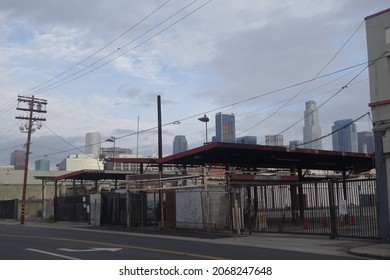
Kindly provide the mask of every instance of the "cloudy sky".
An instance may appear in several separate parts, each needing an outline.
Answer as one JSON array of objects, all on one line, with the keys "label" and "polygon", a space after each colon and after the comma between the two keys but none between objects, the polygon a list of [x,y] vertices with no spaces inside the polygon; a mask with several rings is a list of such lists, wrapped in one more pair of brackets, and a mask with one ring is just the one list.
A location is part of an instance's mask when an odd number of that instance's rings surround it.
[{"label": "cloudy sky", "polygon": [[[328,134],[334,121],[340,119],[355,119],[369,111],[368,73],[366,68],[367,56],[364,17],[388,8],[388,1],[372,0],[298,0],[290,1],[268,0],[243,0],[237,1],[209,0],[81,0],[40,0],[26,1],[0,0],[0,165],[8,165],[11,151],[23,148],[27,136],[19,131],[22,121],[16,119],[17,95],[31,95],[48,100],[46,121],[41,129],[33,134],[31,150],[31,162],[46,157],[54,167],[68,154],[81,153],[73,147],[84,149],[85,133],[99,131],[103,140],[112,136],[117,137],[117,147],[137,149],[137,124],[140,132],[138,144],[139,154],[147,156],[157,152],[157,95],[162,96],[163,154],[171,154],[174,135],[185,135],[191,148],[202,145],[205,139],[205,125],[196,119],[206,113],[209,117],[208,132],[209,138],[215,134],[215,112],[235,113],[237,136],[256,135],[259,144],[264,143],[265,135],[283,133],[285,145],[291,140],[302,139],[303,113],[306,100],[316,100],[323,134]],[[371,130],[370,118],[364,116],[357,124],[359,131]],[[331,138],[324,140],[324,149],[331,149]],[[106,142],[102,147],[111,147],[112,143]]]}]

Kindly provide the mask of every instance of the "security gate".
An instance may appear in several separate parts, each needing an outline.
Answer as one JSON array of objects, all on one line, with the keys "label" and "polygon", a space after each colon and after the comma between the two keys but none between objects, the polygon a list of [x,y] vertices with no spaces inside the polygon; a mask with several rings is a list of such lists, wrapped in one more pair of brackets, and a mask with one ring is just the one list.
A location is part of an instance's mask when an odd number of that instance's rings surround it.
[{"label": "security gate", "polygon": [[102,193],[101,200],[101,225],[119,225],[126,226],[129,218],[129,225],[132,227],[140,227],[146,225],[147,217],[147,197],[146,193],[142,192],[136,193],[121,193],[110,192],[106,193]]},{"label": "security gate", "polygon": [[127,225],[127,202],[126,193],[123,194],[119,193],[110,192],[108,193],[102,193],[101,200],[101,225]]},{"label": "security gate", "polygon": [[89,221],[89,196],[69,196],[65,197],[54,197],[55,209],[55,219],[58,221],[67,221],[84,222]]},{"label": "security gate", "polygon": [[332,238],[338,237],[379,238],[378,227],[376,185],[375,179],[365,179],[363,180],[331,181],[313,182],[294,185],[274,185],[240,188],[240,206],[243,212],[243,222],[245,230],[254,231],[295,233],[328,235]]},{"label": "security gate", "polygon": [[18,200],[16,199],[12,200],[8,200],[0,201],[0,218],[3,219],[17,219],[18,211]]}]

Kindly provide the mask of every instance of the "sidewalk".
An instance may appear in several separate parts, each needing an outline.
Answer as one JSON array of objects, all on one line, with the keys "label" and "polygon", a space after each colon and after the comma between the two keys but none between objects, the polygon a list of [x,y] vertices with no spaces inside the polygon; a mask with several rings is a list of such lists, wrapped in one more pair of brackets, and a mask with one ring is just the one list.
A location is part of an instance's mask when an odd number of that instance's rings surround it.
[{"label": "sidewalk", "polygon": [[[99,231],[114,234],[141,236],[152,236],[155,238],[185,240],[218,244],[225,244],[266,248],[295,251],[340,256],[347,256],[352,254],[363,258],[378,259],[390,259],[390,243],[382,243],[378,240],[374,240],[347,238],[329,239],[328,236],[289,234],[265,233],[258,233],[239,235],[235,235],[230,232],[209,233],[201,232],[166,230],[141,229],[137,228],[123,228],[111,226],[95,226],[84,223],[61,222],[53,223],[26,221],[24,226],[41,227],[87,231]],[[11,224],[15,225],[20,223],[18,221],[2,220],[0,225]]]}]

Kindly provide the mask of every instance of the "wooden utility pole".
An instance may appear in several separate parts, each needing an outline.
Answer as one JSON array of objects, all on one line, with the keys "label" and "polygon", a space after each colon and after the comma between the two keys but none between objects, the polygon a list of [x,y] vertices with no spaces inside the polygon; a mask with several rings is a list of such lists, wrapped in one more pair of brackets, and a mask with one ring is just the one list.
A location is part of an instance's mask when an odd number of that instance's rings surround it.
[{"label": "wooden utility pole", "polygon": [[20,223],[24,225],[25,215],[25,209],[26,195],[27,183],[28,171],[29,159],[31,140],[31,134],[42,127],[41,122],[46,121],[46,118],[41,117],[37,114],[47,113],[46,109],[47,101],[43,99],[38,99],[33,96],[18,96],[18,105],[17,110],[23,111],[27,113],[27,116],[17,116],[14,118],[28,121],[25,125],[20,127],[21,132],[27,133],[26,154],[25,160],[24,175],[22,193],[22,199],[21,212]]}]

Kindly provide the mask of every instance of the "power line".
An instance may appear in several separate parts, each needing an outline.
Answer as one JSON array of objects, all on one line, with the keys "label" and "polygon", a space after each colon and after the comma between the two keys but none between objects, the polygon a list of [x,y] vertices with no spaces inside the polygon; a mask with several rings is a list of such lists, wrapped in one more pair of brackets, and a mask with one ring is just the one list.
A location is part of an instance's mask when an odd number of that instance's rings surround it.
[{"label": "power line", "polygon": [[[52,78],[45,82],[38,85],[24,92],[37,95],[59,87],[69,83],[82,77],[92,72],[97,70],[133,50],[139,47],[167,30],[205,6],[211,2],[212,0],[206,2],[170,25],[152,36],[146,39],[129,50],[110,60],[88,71],[77,76],[76,75],[95,65],[100,62],[116,53],[126,47],[133,42],[147,34],[178,14],[192,5],[199,0],[195,0],[190,3],[161,22],[131,41],[107,55],[100,59],[92,63],[84,68],[57,81],[50,84],[49,83],[69,72],[73,69],[97,54],[110,45],[144,21],[159,10],[168,3],[168,1],[164,3],[143,19],[106,45],[78,63]],[[9,102],[0,107],[0,114],[12,109],[14,105],[14,101],[10,100]],[[48,85],[46,86],[42,88],[43,85]],[[12,104],[8,103],[12,102]]]},{"label": "power line", "polygon": [[[165,2],[150,13],[118,36],[105,45],[88,56],[72,66],[60,73],[46,81],[31,88],[21,93],[22,95],[27,94],[34,94],[34,93],[38,94],[41,92],[37,89],[53,81],[74,69],[75,68],[96,55],[121,38],[153,15],[158,11],[164,7],[170,0],[168,0]],[[13,108],[16,102],[14,98],[13,98],[4,104],[5,105],[0,106],[0,114],[8,111]]]},{"label": "power line", "polygon": [[168,0],[165,2],[150,13],[135,24],[133,25],[125,31],[105,45],[75,64],[64,71],[58,74],[52,78],[24,92],[24,94],[32,94],[40,92],[40,90],[36,90],[39,88],[62,76],[88,60],[96,55],[108,47],[128,33],[134,29],[153,15],[158,11],[164,7],[170,0]]},{"label": "power line", "polygon": [[[172,121],[162,125],[165,126],[173,124],[197,117],[200,115],[206,114],[214,111],[240,104],[246,102],[274,93],[290,88],[306,83],[311,81],[329,76],[361,65],[366,64],[367,65],[345,85],[342,87],[329,98],[320,105],[314,110],[285,129],[277,134],[275,137],[281,134],[290,129],[303,120],[308,116],[331,100],[343,90],[347,88],[361,73],[378,60],[383,58],[389,51],[385,51],[382,55],[368,63],[363,63],[336,71],[332,73],[321,76],[302,82],[298,83],[275,90],[253,97],[243,100],[227,105],[223,106],[198,114],[183,118],[178,120]],[[142,133],[148,132],[159,128],[156,126],[144,130],[116,137],[116,139],[120,139]],[[49,154],[45,154],[44,156],[49,156],[63,153],[71,151],[78,150],[84,147],[76,147],[70,144],[73,148],[73,149],[66,150]],[[99,142],[104,143],[105,141]]]},{"label": "power line", "polygon": [[10,129],[0,136],[0,140],[1,139],[3,138],[7,135],[15,128],[19,125],[20,125],[21,121],[18,122],[10,128]]},{"label": "power line", "polygon": [[[205,111],[201,112],[201,113],[189,116],[181,119],[177,119],[176,121],[180,122],[197,117],[220,110],[224,109],[238,105],[258,99],[269,95],[284,91],[310,82],[331,76],[363,65],[367,65],[367,62],[363,62],[358,64],[341,69],[321,76],[293,84],[283,87],[264,93],[245,99],[232,103],[215,108]],[[375,61],[377,60],[372,60]]]},{"label": "power line", "polygon": [[[346,73],[346,74],[339,77],[323,84],[319,85],[318,86],[304,92],[304,94],[308,94],[311,92],[316,91],[321,88],[332,83],[336,82],[336,81],[341,79],[348,75],[352,74],[350,73]],[[284,103],[289,99],[284,99],[279,102],[265,106],[261,108],[259,108],[250,112],[245,112],[246,114],[248,113],[252,113],[262,111],[268,108],[272,108]],[[315,97],[325,95],[329,93],[333,93],[336,89],[332,88],[334,89],[329,89],[324,92],[314,95],[312,96]],[[236,134],[239,135],[259,125],[261,123],[256,123],[256,124],[245,130],[238,133]],[[303,102],[302,100],[295,100],[294,103],[290,103],[290,105]],[[256,117],[257,113],[255,114],[250,116],[245,119],[247,119]],[[272,112],[272,109],[268,110]],[[268,111],[264,112],[268,114]],[[262,124],[263,120],[261,120]]]},{"label": "power line", "polygon": [[[74,148],[74,150],[78,150],[80,152],[84,154],[85,152],[80,149],[84,147],[81,147],[79,148],[73,145],[73,144],[66,140],[62,137],[60,136],[51,129],[48,126],[44,124],[45,128],[46,128],[53,134],[64,142],[70,146]],[[60,153],[62,153],[61,151]]]},{"label": "power line", "polygon": [[[117,56],[93,68],[91,67],[103,61],[117,53],[121,51],[132,43],[141,38],[162,25],[166,22],[174,17],[195,3],[200,0],[194,0],[183,8],[173,14],[158,24],[143,33],[134,39],[98,60],[90,64],[84,68],[55,82],[47,86],[33,92],[33,93],[37,94],[45,92],[59,87],[74,81],[93,72],[110,63],[141,46],[154,38],[172,27],[191,15],[212,1],[210,0],[179,19],[166,27],[160,31],[136,45],[132,48],[128,50],[123,52]],[[87,69],[91,68],[90,70]]]},{"label": "power line", "polygon": [[332,132],[325,135],[316,139],[303,143],[299,144],[294,145],[296,146],[301,146],[315,142],[323,139],[330,136],[343,129],[344,129],[354,123],[358,121],[367,115],[370,116],[370,113],[368,112],[366,113],[345,125],[336,130],[332,131]]},{"label": "power line", "polygon": [[[299,123],[307,117],[312,114],[332,99],[342,91],[348,87],[354,80],[370,66],[376,62],[378,60],[383,58],[389,51],[387,51],[382,54],[376,59],[374,60],[365,67],[356,75],[346,84],[342,87],[335,93],[330,97],[322,103],[314,110],[311,111],[306,115],[302,118],[295,122],[291,125],[282,131],[275,135],[273,136],[276,137],[280,135],[293,127]],[[261,144],[264,143],[263,141]]]},{"label": "power line", "polygon": [[[209,110],[205,112],[200,113],[179,119],[163,124],[162,127],[182,122],[186,120],[190,119],[219,110],[229,107],[237,105],[254,100],[258,98],[285,90],[291,88],[301,85],[308,82],[312,81],[313,79],[297,83],[275,90],[256,96],[243,100]],[[138,132],[134,132],[120,136],[114,137],[117,139],[127,138],[128,137],[148,132],[155,130],[159,127],[155,126],[140,131]],[[45,157],[70,152],[81,149],[87,147],[85,146],[77,147],[70,144],[73,148],[71,149],[50,153],[44,155]],[[367,62],[361,63],[357,65],[338,70],[332,73],[326,74],[318,77],[315,79],[319,79],[342,72],[362,65],[367,64]],[[318,109],[327,102],[335,96],[342,90],[347,86],[340,89],[334,94],[326,101],[317,108]],[[367,66],[347,84],[348,85],[360,75],[368,66]],[[105,143],[107,141],[101,141],[99,144]],[[296,124],[300,122],[303,119],[300,119]],[[372,63],[379,59],[378,59],[372,61]],[[280,134],[284,132],[283,130]]]},{"label": "power line", "polygon": [[259,122],[255,125],[245,130],[240,133],[241,134],[250,130],[264,122],[279,112],[289,104],[303,92],[311,83],[315,79],[324,71],[337,56],[342,50],[349,42],[352,38],[355,35],[362,25],[364,21],[362,21],[346,41],[332,57],[321,69],[316,75],[315,75],[313,80],[305,84],[305,86],[301,89],[285,103],[280,107],[265,118],[261,121]]}]

